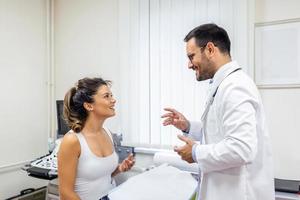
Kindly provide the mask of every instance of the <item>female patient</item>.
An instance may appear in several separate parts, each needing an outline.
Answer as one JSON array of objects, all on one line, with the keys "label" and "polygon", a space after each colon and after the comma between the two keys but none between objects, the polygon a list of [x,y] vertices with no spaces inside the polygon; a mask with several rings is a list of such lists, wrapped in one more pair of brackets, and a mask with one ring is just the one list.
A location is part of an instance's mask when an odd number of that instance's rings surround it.
[{"label": "female patient", "polygon": [[90,200],[107,199],[106,195],[113,187],[111,177],[121,172],[129,170],[134,164],[134,160],[133,155],[128,156],[122,163],[118,165],[118,157],[114,149],[111,133],[102,125],[106,119],[115,115],[114,107],[116,102],[110,90],[110,82],[99,78],[85,78],[78,81],[77,86],[70,89],[65,96],[64,103],[64,116],[69,126],[72,130],[64,136],[60,148],[58,155],[58,168],[60,200]]}]

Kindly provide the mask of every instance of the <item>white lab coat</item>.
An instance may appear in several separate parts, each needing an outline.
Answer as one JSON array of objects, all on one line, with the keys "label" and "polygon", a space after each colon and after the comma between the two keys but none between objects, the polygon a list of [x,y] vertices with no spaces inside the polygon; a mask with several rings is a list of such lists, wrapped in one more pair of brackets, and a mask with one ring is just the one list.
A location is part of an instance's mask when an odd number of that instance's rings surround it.
[{"label": "white lab coat", "polygon": [[[269,137],[265,120],[264,112],[259,93],[253,81],[241,70],[235,71],[240,66],[235,62],[230,62],[220,68],[215,74],[208,98],[211,104],[206,115],[204,113],[203,120],[199,123],[191,122],[190,130],[188,135],[195,139],[199,139],[201,144],[196,147],[196,152],[195,156],[201,172],[201,182],[199,186],[200,189],[198,199],[205,200],[273,200],[275,197],[274,187],[273,164]],[[215,92],[215,98],[212,97]]]}]

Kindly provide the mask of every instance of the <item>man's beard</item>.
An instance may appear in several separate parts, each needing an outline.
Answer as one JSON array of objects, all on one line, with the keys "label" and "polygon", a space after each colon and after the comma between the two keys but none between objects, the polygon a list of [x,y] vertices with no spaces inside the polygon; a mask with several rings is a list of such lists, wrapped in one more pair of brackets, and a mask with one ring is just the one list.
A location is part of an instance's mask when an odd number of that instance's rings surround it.
[{"label": "man's beard", "polygon": [[[206,69],[207,70],[202,73],[198,73],[200,74],[196,76],[196,80],[199,81],[203,81],[213,78],[214,74],[213,70],[213,66],[211,62],[206,58],[202,58],[205,59],[205,63],[201,66],[205,66],[204,68],[202,67],[202,69]],[[200,69],[200,68],[201,67],[197,68]]]}]

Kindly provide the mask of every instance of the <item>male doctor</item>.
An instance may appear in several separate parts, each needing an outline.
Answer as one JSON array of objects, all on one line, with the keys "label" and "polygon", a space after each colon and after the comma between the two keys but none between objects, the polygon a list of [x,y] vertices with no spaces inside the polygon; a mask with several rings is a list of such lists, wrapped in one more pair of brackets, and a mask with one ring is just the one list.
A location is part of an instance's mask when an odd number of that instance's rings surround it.
[{"label": "male doctor", "polygon": [[[272,200],[275,198],[274,191],[273,167],[269,136],[265,119],[263,107],[260,96],[255,84],[241,69],[237,62],[231,60],[230,49],[230,40],[226,31],[222,28],[214,24],[205,24],[191,30],[185,38],[187,55],[189,59],[188,68],[194,70],[198,81],[210,79],[210,86],[206,107],[200,122],[192,122],[186,119],[183,114],[171,108],[165,108],[166,112],[162,117],[164,120],[163,125],[172,125],[183,131],[185,136],[179,134],[178,138],[186,143],[185,145],[174,149],[183,159],[190,163],[197,162],[201,173],[201,180],[198,187],[197,199],[206,200]],[[194,140],[200,141],[200,144],[195,142]]]}]

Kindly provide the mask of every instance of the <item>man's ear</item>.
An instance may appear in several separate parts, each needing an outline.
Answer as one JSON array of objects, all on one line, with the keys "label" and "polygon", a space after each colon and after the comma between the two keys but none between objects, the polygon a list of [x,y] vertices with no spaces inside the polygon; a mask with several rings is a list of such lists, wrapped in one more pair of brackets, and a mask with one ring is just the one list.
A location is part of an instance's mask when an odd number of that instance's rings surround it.
[{"label": "man's ear", "polygon": [[91,103],[84,102],[84,105],[83,103],[84,108],[88,111],[92,111],[93,109],[93,107]]},{"label": "man's ear", "polygon": [[214,54],[215,53],[215,49],[216,47],[212,42],[208,42],[207,44],[207,48],[210,54]]},{"label": "man's ear", "polygon": [[206,46],[208,54],[207,53],[208,58],[211,58],[216,52],[216,45],[215,47],[214,43],[210,42],[208,42]]}]

